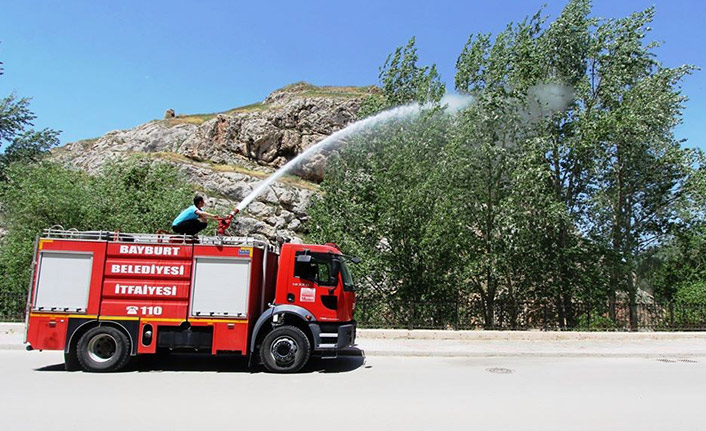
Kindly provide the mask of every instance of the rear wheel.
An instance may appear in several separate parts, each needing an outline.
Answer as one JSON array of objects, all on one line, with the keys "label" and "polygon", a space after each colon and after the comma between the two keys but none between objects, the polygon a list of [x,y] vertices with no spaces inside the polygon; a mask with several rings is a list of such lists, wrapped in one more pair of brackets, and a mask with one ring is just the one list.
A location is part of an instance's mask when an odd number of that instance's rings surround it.
[{"label": "rear wheel", "polygon": [[293,373],[298,371],[308,362],[311,352],[311,345],[307,337],[302,330],[294,326],[283,326],[275,329],[266,335],[260,347],[260,356],[267,370],[271,372],[284,373]]},{"label": "rear wheel", "polygon": [[83,369],[90,372],[109,372],[118,371],[126,366],[130,358],[130,343],[128,337],[121,331],[115,328],[107,326],[100,326],[89,330],[81,337],[78,343],[76,352],[78,361]]}]

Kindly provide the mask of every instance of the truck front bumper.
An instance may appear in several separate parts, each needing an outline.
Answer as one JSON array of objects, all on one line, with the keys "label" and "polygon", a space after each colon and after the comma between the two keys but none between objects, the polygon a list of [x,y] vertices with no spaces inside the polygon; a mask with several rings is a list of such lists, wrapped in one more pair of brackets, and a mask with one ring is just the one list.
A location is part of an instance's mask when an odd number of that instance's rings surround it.
[{"label": "truck front bumper", "polygon": [[328,351],[345,349],[355,344],[357,323],[354,319],[353,321],[340,324],[326,323],[328,324],[310,323],[310,326],[313,337],[315,351]]}]

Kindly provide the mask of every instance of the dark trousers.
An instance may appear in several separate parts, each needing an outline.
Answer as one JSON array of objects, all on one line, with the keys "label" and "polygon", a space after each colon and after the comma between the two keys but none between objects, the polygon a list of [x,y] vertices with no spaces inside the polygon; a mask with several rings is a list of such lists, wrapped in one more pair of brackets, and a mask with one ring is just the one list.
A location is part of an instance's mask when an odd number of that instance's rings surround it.
[{"label": "dark trousers", "polygon": [[202,221],[199,219],[190,219],[182,222],[176,225],[172,226],[173,231],[176,233],[190,235],[195,235],[206,227],[207,223]]}]

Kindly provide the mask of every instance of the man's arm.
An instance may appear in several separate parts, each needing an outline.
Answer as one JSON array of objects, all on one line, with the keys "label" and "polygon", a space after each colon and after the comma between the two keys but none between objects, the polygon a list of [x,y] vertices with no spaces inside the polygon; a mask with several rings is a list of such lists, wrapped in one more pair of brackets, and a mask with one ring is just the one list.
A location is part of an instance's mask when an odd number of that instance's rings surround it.
[{"label": "man's arm", "polygon": [[216,220],[220,219],[219,218],[219,216],[203,211],[197,209],[195,212],[199,217],[210,218]]}]

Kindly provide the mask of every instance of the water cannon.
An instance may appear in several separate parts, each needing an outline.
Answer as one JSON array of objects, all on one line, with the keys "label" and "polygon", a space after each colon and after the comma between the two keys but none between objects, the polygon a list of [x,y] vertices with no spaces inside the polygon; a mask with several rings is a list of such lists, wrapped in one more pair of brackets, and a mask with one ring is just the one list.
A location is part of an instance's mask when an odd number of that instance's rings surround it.
[{"label": "water cannon", "polygon": [[236,214],[240,211],[238,208],[233,209],[226,217],[217,219],[219,220],[217,230],[217,235],[221,236],[226,234],[225,232],[229,227]]}]

